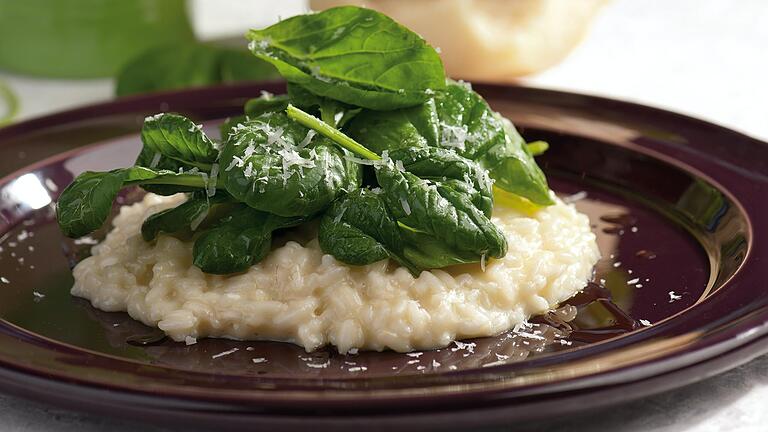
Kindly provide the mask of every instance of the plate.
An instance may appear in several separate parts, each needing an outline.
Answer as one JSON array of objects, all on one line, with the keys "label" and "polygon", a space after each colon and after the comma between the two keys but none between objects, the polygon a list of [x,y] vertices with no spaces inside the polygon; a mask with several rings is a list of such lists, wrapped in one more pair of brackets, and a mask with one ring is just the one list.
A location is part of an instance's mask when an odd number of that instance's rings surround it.
[{"label": "plate", "polygon": [[[287,429],[305,428],[309,420],[315,428],[362,425],[372,429],[491,425],[567,414],[636,398],[689,383],[747,361],[768,350],[768,160],[768,144],[712,124],[662,110],[601,98],[525,87],[476,85],[494,108],[513,120],[528,140],[547,139],[551,148],[540,160],[554,190],[590,216],[603,257],[597,265],[593,282],[562,311],[533,319],[535,331],[502,334],[411,355],[388,352],[341,356],[329,349],[309,354],[291,344],[204,339],[191,346],[172,342],[122,313],[104,313],[69,295],[71,265],[87,254],[92,239],[68,240],[59,233],[51,210],[59,192],[80,172],[131,165],[141,145],[138,135],[144,116],[162,111],[181,112],[199,122],[213,135],[225,117],[240,114],[244,101],[265,91],[280,93],[285,89],[280,82],[206,88],[127,98],[27,121],[0,130],[0,285],[0,388],[8,392],[72,408],[177,425],[260,426]],[[122,203],[136,200],[142,192],[133,190],[121,195]],[[569,312],[579,311],[571,323],[560,318]]]}]

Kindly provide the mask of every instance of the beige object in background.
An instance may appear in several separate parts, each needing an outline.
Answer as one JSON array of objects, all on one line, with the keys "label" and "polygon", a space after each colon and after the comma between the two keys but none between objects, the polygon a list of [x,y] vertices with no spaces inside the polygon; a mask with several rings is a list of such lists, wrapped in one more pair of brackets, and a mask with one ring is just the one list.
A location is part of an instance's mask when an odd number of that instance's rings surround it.
[{"label": "beige object in background", "polygon": [[346,4],[353,4],[381,11],[421,35],[434,46],[440,48],[442,58],[448,73],[451,77],[477,81],[510,81],[516,77],[539,72],[558,63],[574,48],[586,33],[593,17],[607,0],[345,0],[309,0],[313,11]]}]

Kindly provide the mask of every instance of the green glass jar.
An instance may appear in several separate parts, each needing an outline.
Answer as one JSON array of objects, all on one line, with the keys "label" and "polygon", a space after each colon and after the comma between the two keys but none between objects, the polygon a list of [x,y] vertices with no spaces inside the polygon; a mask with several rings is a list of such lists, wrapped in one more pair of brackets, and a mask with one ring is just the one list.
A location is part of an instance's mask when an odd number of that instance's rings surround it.
[{"label": "green glass jar", "polygon": [[184,0],[0,0],[0,69],[22,74],[63,78],[88,78],[112,76],[128,61],[149,48],[161,45],[185,42],[194,40]]}]

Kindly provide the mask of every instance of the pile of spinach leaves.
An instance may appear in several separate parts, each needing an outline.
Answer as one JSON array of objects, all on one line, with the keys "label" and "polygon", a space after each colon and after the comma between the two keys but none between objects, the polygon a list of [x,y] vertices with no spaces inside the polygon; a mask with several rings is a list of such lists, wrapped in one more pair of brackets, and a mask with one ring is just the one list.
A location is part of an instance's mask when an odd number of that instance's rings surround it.
[{"label": "pile of spinach leaves", "polygon": [[544,143],[527,144],[508,121],[495,112],[468,84],[447,80],[438,53],[416,34],[374,10],[352,7],[339,7],[315,14],[296,16],[264,29],[248,32],[249,47],[256,57],[273,65],[288,82],[287,95],[266,95],[246,102],[243,115],[221,125],[222,140],[214,141],[194,122],[178,114],[162,113],[146,118],[141,134],[143,148],[133,167],[104,172],[85,172],[63,191],[57,203],[57,219],[65,236],[82,237],[103,225],[121,188],[134,185],[162,195],[187,193],[188,199],[176,207],[154,214],[144,221],[141,232],[145,241],[154,241],[160,233],[194,239],[193,263],[207,273],[225,274],[243,271],[269,254],[273,232],[319,219],[319,241],[323,251],[350,265],[366,265],[389,257],[416,275],[424,270],[500,258],[507,252],[506,237],[491,220],[495,191],[504,191],[535,207],[553,204],[545,178],[532,157],[547,147]]}]

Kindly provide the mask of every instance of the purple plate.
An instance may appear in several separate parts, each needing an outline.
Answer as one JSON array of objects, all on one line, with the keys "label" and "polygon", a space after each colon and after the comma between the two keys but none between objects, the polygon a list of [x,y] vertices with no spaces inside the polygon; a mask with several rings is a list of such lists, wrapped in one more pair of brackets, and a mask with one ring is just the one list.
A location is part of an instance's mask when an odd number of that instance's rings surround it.
[{"label": "purple plate", "polygon": [[[635,398],[683,385],[747,361],[768,349],[768,145],[722,127],[661,110],[595,97],[520,87],[476,86],[494,108],[514,120],[528,140],[547,139],[551,148],[540,160],[554,189],[590,216],[603,257],[587,290],[570,301],[577,318],[567,323],[552,313],[534,319],[537,332],[546,338],[507,333],[413,356],[389,352],[342,356],[329,349],[309,354],[291,344],[204,339],[191,346],[172,342],[122,313],[104,313],[69,295],[71,264],[88,253],[88,242],[67,240],[58,231],[51,208],[59,193],[79,172],[131,165],[141,145],[138,135],[144,116],[162,111],[178,111],[200,122],[213,134],[224,117],[240,114],[243,102],[265,90],[280,94],[282,83],[218,87],[135,97],[60,113],[0,129],[0,307],[0,383],[2,390],[68,407],[171,424],[222,426],[250,425],[302,429],[311,421],[314,428],[362,425],[371,428],[486,425],[566,414]],[[142,194],[136,189],[121,196],[125,203]]]}]

